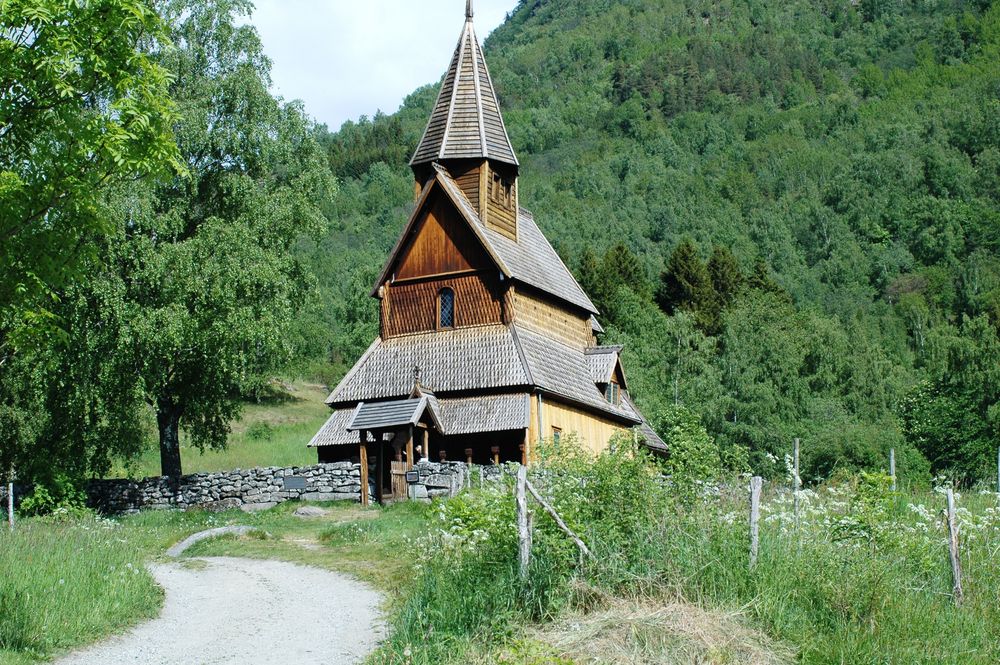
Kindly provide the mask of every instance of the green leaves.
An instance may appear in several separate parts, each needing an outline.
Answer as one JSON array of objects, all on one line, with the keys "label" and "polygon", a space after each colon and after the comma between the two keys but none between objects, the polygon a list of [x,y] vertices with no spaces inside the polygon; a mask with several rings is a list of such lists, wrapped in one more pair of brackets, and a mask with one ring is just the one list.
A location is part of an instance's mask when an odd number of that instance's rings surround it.
[{"label": "green leaves", "polygon": [[165,47],[165,34],[160,19],[145,0],[102,0],[80,3],[69,0],[5,0],[0,6],[0,124],[0,311],[10,316],[2,325],[24,325],[23,313],[52,308],[51,293],[81,275],[87,262],[81,246],[109,229],[100,201],[104,189],[109,184],[181,167],[170,131],[176,110],[166,94],[167,73],[144,50]]}]

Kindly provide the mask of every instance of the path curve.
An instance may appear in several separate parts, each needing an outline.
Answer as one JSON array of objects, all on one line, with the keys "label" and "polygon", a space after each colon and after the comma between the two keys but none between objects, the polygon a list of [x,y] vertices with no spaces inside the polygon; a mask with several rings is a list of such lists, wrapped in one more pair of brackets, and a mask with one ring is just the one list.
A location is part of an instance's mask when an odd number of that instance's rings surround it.
[{"label": "path curve", "polygon": [[385,634],[380,610],[381,596],[365,584],[330,571],[278,561],[220,557],[187,558],[188,563],[153,564],[149,569],[165,591],[165,602],[160,616],[123,635],[57,660],[57,665],[157,665],[285,663],[348,665],[362,661]]}]

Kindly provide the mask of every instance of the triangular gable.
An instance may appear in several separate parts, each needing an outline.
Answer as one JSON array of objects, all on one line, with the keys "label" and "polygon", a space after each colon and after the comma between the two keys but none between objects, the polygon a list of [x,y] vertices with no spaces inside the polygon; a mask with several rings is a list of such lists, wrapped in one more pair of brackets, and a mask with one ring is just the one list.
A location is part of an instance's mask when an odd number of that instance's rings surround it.
[{"label": "triangular gable", "polygon": [[416,225],[400,250],[397,262],[392,271],[396,279],[405,279],[493,268],[493,263],[474,233],[448,198],[442,194],[434,194],[429,199]]},{"label": "triangular gable", "polygon": [[[455,210],[459,219],[465,222],[465,231],[470,231],[479,247],[489,259],[491,263],[508,278],[511,273],[500,259],[484,236],[477,217],[469,217],[476,215],[471,205],[460,190],[454,191],[445,184],[440,173],[436,172],[435,177],[426,184],[408,221],[396,244],[390,254],[371,292],[372,297],[377,296],[379,288],[393,275],[393,270],[400,263],[400,259],[411,243],[418,225],[426,219],[428,209],[440,199],[446,199]],[[435,192],[444,196],[434,196]]]}]

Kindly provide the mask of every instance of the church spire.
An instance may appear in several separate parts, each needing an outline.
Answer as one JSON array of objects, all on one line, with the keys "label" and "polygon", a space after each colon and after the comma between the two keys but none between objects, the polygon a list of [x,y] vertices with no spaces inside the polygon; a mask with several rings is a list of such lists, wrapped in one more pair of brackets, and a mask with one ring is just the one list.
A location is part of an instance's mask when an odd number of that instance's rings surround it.
[{"label": "church spire", "polygon": [[423,136],[410,162],[412,167],[450,159],[487,159],[517,167],[518,162],[510,142],[500,110],[499,104],[483,54],[473,26],[473,1],[466,0],[466,22]]}]

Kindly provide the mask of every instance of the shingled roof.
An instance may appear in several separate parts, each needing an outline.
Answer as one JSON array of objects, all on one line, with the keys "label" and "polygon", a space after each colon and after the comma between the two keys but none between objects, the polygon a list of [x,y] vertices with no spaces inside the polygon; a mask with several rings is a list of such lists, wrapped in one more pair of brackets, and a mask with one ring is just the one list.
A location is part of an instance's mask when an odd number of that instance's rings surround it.
[{"label": "shingled roof", "polygon": [[327,404],[334,405],[409,396],[413,387],[413,369],[419,365],[422,382],[439,394],[476,389],[485,390],[529,385],[511,330],[502,324],[439,331],[380,339],[376,339],[327,399]]},{"label": "shingled roof", "polygon": [[[529,395],[525,392],[493,395],[439,399],[435,408],[438,412],[442,433],[449,435],[456,435],[526,429],[529,424]],[[335,410],[310,442],[309,447],[357,444],[361,441],[359,433],[348,429],[359,411],[367,407],[370,412],[379,412],[398,404],[399,400],[387,402],[369,402],[358,408],[346,408]]]},{"label": "shingled roof", "polygon": [[605,413],[636,422],[642,419],[628,410],[610,403],[596,386],[592,378],[585,354],[580,350],[533,331],[522,328],[514,328],[532,384],[549,393]]},{"label": "shingled roof", "polygon": [[443,159],[487,158],[514,165],[518,164],[505,127],[499,104],[478,39],[475,34],[471,6],[466,10],[466,21],[451,62],[441,86],[437,100],[422,138],[411,160],[411,165],[428,163]]},{"label": "shingled roof", "polygon": [[641,419],[627,409],[609,403],[595,384],[584,351],[535,332],[513,326],[489,325],[377,339],[327,399],[327,405],[336,406],[366,401],[402,398],[411,395],[414,366],[420,368],[422,382],[433,389],[439,397],[446,393],[535,387],[555,396],[626,421],[637,421]]}]

